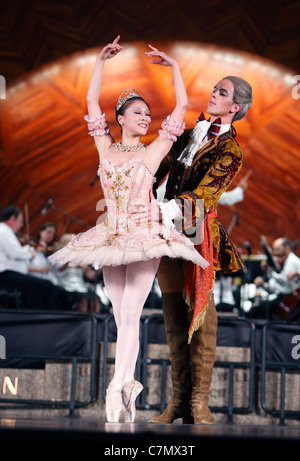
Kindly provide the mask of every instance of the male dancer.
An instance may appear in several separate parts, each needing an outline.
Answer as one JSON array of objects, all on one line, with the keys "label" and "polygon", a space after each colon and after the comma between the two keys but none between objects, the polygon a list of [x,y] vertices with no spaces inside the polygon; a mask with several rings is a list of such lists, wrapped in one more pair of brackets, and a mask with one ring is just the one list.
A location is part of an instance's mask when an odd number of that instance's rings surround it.
[{"label": "male dancer", "polygon": [[[207,112],[210,116],[209,121],[199,120],[194,130],[186,130],[173,146],[172,150],[163,161],[156,175],[158,185],[169,172],[165,198],[169,201],[160,203],[160,209],[164,222],[173,225],[174,220],[180,219],[184,233],[195,238],[195,244],[202,256],[210,262],[210,268],[204,270],[190,263],[163,258],[158,271],[158,279],[162,293],[163,313],[172,369],[172,379],[173,391],[171,399],[163,413],[152,418],[149,422],[158,423],[171,423],[178,418],[192,422],[191,415],[195,424],[212,424],[215,420],[208,407],[209,391],[215,357],[216,344],[217,316],[213,298],[214,271],[231,272],[239,270],[242,266],[242,262],[232,244],[226,231],[218,219],[216,210],[220,196],[229,187],[242,165],[242,152],[235,138],[236,132],[231,123],[243,118],[252,103],[252,88],[246,81],[238,77],[226,77],[215,85],[208,103]],[[202,243],[196,242],[199,231],[197,224],[202,230]]]}]

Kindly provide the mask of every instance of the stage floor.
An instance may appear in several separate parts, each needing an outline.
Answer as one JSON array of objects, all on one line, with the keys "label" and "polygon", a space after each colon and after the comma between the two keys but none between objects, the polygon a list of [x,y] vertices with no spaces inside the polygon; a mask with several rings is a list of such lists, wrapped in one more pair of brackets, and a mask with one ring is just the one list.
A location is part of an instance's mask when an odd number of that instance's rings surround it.
[{"label": "stage floor", "polygon": [[300,442],[300,427],[284,426],[249,426],[229,424],[199,425],[166,424],[136,423],[107,423],[99,420],[68,417],[52,418],[19,418],[0,418],[0,442],[10,441],[67,441],[78,442],[89,441],[98,442],[106,455],[122,455],[121,450],[139,448],[139,454],[158,455],[189,455],[200,454],[202,444],[213,444],[221,442],[249,442],[250,446],[255,442],[287,443]]}]

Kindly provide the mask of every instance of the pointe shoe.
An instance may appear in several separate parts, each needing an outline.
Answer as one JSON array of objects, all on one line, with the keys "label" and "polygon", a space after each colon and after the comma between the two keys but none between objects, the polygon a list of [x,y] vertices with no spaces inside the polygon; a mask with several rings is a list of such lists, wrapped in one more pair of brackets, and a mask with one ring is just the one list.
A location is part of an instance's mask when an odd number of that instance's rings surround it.
[{"label": "pointe shoe", "polygon": [[141,392],[143,388],[142,384],[137,381],[133,380],[123,385],[122,392],[123,408],[125,413],[124,418],[125,422],[134,422],[136,413],[135,401],[137,397]]},{"label": "pointe shoe", "polygon": [[110,408],[108,402],[108,398],[107,400],[108,395],[114,392],[119,392],[121,396],[121,387],[116,385],[110,384],[107,389],[106,394],[106,398],[105,409],[107,422],[120,422],[120,420],[124,412],[123,405],[123,404],[118,408]]}]

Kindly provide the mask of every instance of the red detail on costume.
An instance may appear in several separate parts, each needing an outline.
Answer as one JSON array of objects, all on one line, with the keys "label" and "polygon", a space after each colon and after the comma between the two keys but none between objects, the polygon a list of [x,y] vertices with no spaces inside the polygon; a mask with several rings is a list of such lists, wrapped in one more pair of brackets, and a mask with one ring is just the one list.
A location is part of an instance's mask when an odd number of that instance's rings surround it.
[{"label": "red detail on costume", "polygon": [[[189,264],[185,280],[184,289],[190,300],[192,300],[193,316],[189,331],[189,339],[198,326],[200,317],[204,319],[205,311],[208,305],[210,293],[213,287],[214,277],[214,252],[211,229],[210,220],[217,217],[217,210],[208,210],[204,219],[203,232],[203,240],[201,244],[194,246],[198,251],[210,265],[205,269],[192,263]],[[202,324],[203,320],[201,321],[199,326]]]}]

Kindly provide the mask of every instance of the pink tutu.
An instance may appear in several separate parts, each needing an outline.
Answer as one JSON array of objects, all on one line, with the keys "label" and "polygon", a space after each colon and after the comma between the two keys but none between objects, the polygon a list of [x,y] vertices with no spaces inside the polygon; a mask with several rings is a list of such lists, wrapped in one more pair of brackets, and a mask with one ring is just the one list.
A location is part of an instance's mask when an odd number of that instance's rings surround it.
[{"label": "pink tutu", "polygon": [[193,244],[186,236],[155,221],[137,224],[128,217],[128,206],[132,201],[138,199],[149,204],[153,182],[153,173],[141,159],[135,158],[118,168],[106,160],[101,163],[98,170],[108,211],[104,221],[85,232],[73,237],[67,245],[51,255],[49,259],[52,264],[71,262],[75,264],[91,265],[97,268],[105,266],[116,266],[166,256],[173,258],[180,258],[188,260],[204,268],[209,265],[195,248]]}]

